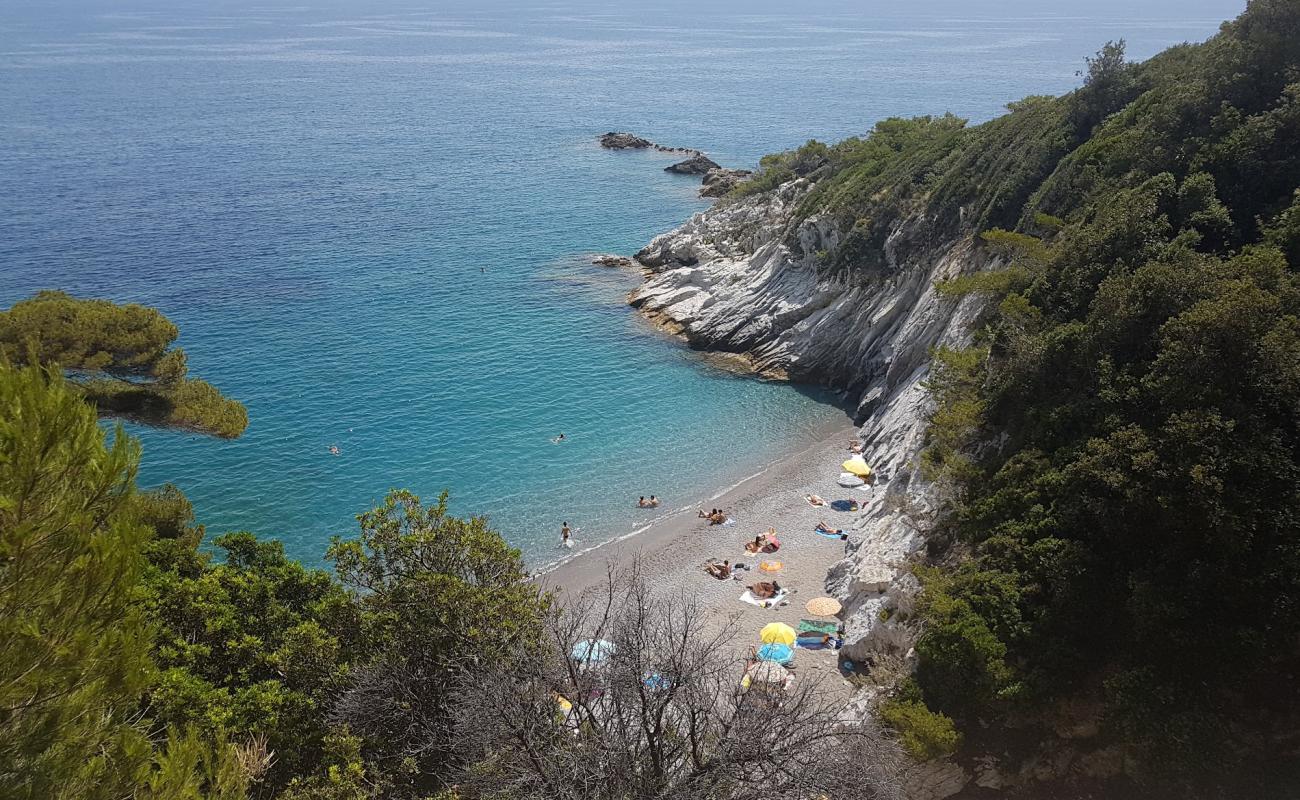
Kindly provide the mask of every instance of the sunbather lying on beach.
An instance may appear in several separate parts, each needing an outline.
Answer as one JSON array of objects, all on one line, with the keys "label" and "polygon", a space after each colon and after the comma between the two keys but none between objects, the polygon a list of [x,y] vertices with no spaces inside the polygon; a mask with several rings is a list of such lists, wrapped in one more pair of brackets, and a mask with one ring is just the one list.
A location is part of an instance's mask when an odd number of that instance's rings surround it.
[{"label": "sunbather lying on beach", "polygon": [[817,495],[813,494],[805,495],[805,499],[810,505],[817,506],[823,506],[827,503],[824,499]]},{"label": "sunbather lying on beach", "polygon": [[864,445],[859,441],[851,438],[849,445],[849,451],[854,454],[861,455],[864,451]]},{"label": "sunbather lying on beach", "polygon": [[828,534],[842,534],[844,530],[836,528],[832,528],[823,521],[819,521],[815,527],[816,532]]},{"label": "sunbather lying on beach", "polygon": [[705,571],[712,576],[720,580],[724,580],[731,577],[732,568],[728,560],[724,560],[720,563],[713,561],[707,562],[704,567]]},{"label": "sunbather lying on beach", "polygon": [[781,588],[775,580],[768,582],[760,582],[748,587],[755,597],[762,599],[768,599],[774,597],[781,592]]}]

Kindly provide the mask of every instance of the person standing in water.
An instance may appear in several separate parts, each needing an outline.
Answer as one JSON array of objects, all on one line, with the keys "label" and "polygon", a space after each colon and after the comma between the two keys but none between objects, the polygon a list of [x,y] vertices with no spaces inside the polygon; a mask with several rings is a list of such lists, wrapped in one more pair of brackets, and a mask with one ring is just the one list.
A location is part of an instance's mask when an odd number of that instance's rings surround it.
[{"label": "person standing in water", "polygon": [[561,534],[562,542],[562,546],[567,547],[572,547],[571,535],[571,531],[568,525],[567,521],[564,521],[562,527]]}]

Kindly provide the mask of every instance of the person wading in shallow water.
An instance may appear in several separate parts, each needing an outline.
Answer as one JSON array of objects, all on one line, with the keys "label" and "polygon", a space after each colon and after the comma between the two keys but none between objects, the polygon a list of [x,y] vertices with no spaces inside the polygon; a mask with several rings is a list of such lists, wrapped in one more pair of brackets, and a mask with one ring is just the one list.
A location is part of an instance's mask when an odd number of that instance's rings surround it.
[{"label": "person wading in shallow water", "polygon": [[563,547],[572,547],[571,531],[566,520],[562,525],[561,536],[562,541],[561,543]]}]

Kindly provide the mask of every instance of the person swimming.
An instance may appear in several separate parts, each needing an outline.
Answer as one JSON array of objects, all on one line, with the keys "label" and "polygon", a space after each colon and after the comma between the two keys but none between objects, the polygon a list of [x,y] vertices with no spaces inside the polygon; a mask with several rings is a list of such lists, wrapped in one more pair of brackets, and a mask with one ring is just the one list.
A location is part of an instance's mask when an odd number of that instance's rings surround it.
[{"label": "person swimming", "polygon": [[656,507],[660,505],[660,501],[655,495],[651,495],[647,504],[651,507]]},{"label": "person swimming", "polygon": [[551,439],[551,443],[559,443],[567,441],[565,434],[561,432],[559,435]]},{"label": "person swimming", "polygon": [[340,448],[336,445],[329,445],[328,451],[331,455],[338,456],[341,454]]}]

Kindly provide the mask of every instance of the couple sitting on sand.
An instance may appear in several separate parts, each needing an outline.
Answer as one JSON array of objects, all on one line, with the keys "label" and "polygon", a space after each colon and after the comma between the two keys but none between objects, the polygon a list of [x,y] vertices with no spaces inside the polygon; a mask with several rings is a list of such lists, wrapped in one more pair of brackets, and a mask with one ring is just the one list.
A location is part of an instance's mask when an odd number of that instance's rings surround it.
[{"label": "couple sitting on sand", "polygon": [[656,496],[651,495],[648,500],[645,496],[640,497],[637,505],[641,508],[651,508],[660,506],[660,501]]},{"label": "couple sitting on sand", "polygon": [[756,598],[763,599],[769,599],[774,597],[781,593],[782,588],[776,580],[768,582],[760,582],[748,587],[748,588]]},{"label": "couple sitting on sand", "polygon": [[720,580],[724,580],[731,577],[732,571],[732,567],[728,560],[724,559],[721,563],[711,560],[705,564],[704,569],[710,575]]},{"label": "couple sitting on sand", "polygon": [[745,550],[750,553],[772,553],[777,551],[780,546],[780,541],[776,538],[774,529],[770,529],[764,534],[756,535],[753,541],[745,544]]},{"label": "couple sitting on sand", "polygon": [[698,513],[698,518],[703,518],[708,520],[710,525],[719,525],[723,524],[727,521],[727,517],[723,510],[719,509],[713,509],[707,514],[701,509]]}]

